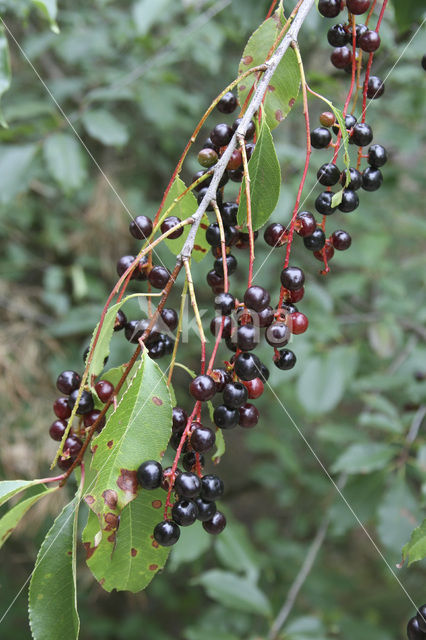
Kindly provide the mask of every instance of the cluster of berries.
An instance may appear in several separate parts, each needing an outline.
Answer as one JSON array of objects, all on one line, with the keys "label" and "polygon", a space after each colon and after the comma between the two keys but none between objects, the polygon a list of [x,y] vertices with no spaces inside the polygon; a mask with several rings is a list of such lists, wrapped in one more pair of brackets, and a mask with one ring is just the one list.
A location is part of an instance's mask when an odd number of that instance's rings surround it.
[{"label": "cluster of berries", "polygon": [[419,607],[416,615],[409,620],[407,627],[407,634],[408,640],[426,640],[426,604]]},{"label": "cluster of berries", "polygon": [[[171,519],[165,519],[157,524],[153,533],[155,541],[162,546],[172,546],[180,539],[180,526],[189,526],[197,520],[202,522],[204,530],[212,535],[216,535],[223,531],[226,524],[226,517],[217,509],[215,501],[223,495],[224,487],[222,480],[217,476],[212,474],[201,476],[191,471],[182,472],[177,469],[174,474],[173,489],[176,495],[176,499],[171,510]],[[143,489],[152,490],[161,487],[167,491],[170,485],[171,469],[163,469],[160,463],[154,460],[148,460],[141,464],[137,471],[138,482]],[[174,411],[174,416],[183,411],[176,407]],[[193,428],[192,434],[196,433],[202,425]],[[188,453],[185,460],[188,461]]]}]

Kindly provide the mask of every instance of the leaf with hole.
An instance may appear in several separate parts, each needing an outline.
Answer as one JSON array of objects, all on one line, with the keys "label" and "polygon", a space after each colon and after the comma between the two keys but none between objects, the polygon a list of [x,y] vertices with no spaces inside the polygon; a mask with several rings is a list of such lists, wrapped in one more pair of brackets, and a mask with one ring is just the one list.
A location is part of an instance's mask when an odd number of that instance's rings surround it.
[{"label": "leaf with hole", "polygon": [[[272,136],[266,120],[263,119],[258,139],[253,153],[248,163],[248,168],[250,180],[250,188],[252,219],[252,226],[255,231],[265,224],[273,212],[277,204],[281,186],[281,172]],[[248,204],[245,179],[242,186],[241,197],[237,215],[238,225],[247,226],[247,204]]]}]

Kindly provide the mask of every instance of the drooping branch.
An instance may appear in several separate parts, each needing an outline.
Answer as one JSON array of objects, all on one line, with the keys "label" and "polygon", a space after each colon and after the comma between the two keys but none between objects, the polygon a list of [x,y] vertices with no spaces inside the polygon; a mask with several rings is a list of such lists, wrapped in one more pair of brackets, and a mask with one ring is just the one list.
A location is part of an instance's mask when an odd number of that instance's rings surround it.
[{"label": "drooping branch", "polygon": [[315,0],[303,0],[292,24],[273,56],[265,62],[266,70],[263,75],[240,123],[225,151],[216,165],[213,173],[211,182],[201,203],[193,216],[194,221],[179,257],[183,259],[188,259],[192,252],[197,231],[202,218],[210,202],[215,200],[218,187],[239,138],[244,138],[251,121],[261,104],[273,76],[282,58],[293,41],[297,41],[299,31],[305,19],[314,5]]}]

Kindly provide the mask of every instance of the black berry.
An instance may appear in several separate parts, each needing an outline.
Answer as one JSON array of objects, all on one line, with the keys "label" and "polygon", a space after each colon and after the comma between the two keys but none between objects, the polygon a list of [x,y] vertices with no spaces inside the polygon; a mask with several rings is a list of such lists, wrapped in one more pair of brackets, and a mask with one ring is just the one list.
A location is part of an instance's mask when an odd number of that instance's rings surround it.
[{"label": "black berry", "polygon": [[324,191],[316,198],[315,203],[316,210],[323,215],[330,215],[334,213],[337,208],[332,206],[332,200],[334,193],[330,191]]},{"label": "black berry", "polygon": [[161,312],[161,317],[163,321],[170,331],[174,331],[178,324],[178,314],[174,309],[170,308],[164,308]]},{"label": "black berry", "polygon": [[49,434],[52,439],[56,441],[61,441],[67,427],[67,422],[64,420],[55,420],[51,425],[49,429]]},{"label": "black berry", "polygon": [[191,381],[189,388],[191,395],[197,400],[202,401],[206,401],[211,399],[215,395],[216,391],[214,380],[210,376],[206,375],[200,375],[195,378]]},{"label": "black berry", "polygon": [[215,502],[206,501],[199,497],[195,499],[195,503],[197,507],[198,511],[197,520],[204,522],[212,519],[217,510]]},{"label": "black berry", "polygon": [[331,134],[328,128],[322,127],[318,127],[311,132],[311,145],[316,149],[321,149],[327,147],[331,141]]},{"label": "black berry", "polygon": [[285,227],[279,223],[271,223],[265,230],[264,235],[264,239],[267,244],[272,247],[282,246],[285,242],[286,238],[285,231],[286,233]]},{"label": "black berry", "polygon": [[238,424],[239,417],[239,413],[237,409],[233,409],[229,408],[224,405],[218,405],[214,410],[213,419],[216,426],[222,429],[230,429],[234,427]]},{"label": "black berry", "polygon": [[220,100],[217,105],[217,109],[222,113],[228,114],[233,112],[237,108],[238,102],[236,96],[231,92],[227,92]]},{"label": "black berry", "polygon": [[153,531],[154,538],[157,543],[162,546],[171,546],[175,544],[179,539],[180,535],[180,531],[179,527],[176,523],[171,520],[166,520],[157,524]]},{"label": "black berry", "polygon": [[333,163],[327,163],[322,165],[319,169],[317,173],[317,178],[320,184],[327,186],[332,186],[336,184],[340,179],[341,173],[337,166]]},{"label": "black berry", "polygon": [[252,404],[248,403],[244,405],[239,409],[239,425],[244,428],[253,428],[258,423],[259,417],[259,412],[257,408]]},{"label": "black berry", "polygon": [[[226,260],[228,275],[234,273],[237,267],[237,261],[235,257],[231,254],[226,256]],[[223,258],[220,256],[215,260],[214,265],[214,270],[219,276],[223,276],[224,274]]]},{"label": "black berry", "polygon": [[168,282],[170,278],[170,273],[168,269],[162,266],[153,267],[148,276],[149,281],[152,286],[157,289],[164,289]]},{"label": "black berry", "polygon": [[274,356],[274,363],[278,369],[283,370],[290,370],[295,366],[296,362],[296,357],[293,351],[287,349],[283,349],[278,352],[278,356]]},{"label": "black berry", "polygon": [[338,47],[334,49],[332,53],[330,58],[333,66],[339,69],[343,69],[347,67],[351,64],[352,58],[352,51],[346,46]]},{"label": "black berry", "polygon": [[174,487],[175,491],[182,497],[191,499],[199,495],[201,487],[201,482],[199,478],[195,473],[189,472],[183,472],[177,476],[175,480]]},{"label": "black berry", "polygon": [[334,47],[340,47],[344,46],[348,43],[349,39],[349,35],[342,24],[336,24],[329,29],[327,35],[327,39],[330,45]]},{"label": "black berry", "polygon": [[363,180],[362,188],[367,191],[375,191],[381,187],[383,181],[383,177],[380,170],[373,167],[367,167],[364,171],[362,175],[362,182]]},{"label": "black berry", "polygon": [[332,233],[331,240],[334,248],[340,251],[347,250],[351,245],[352,240],[350,235],[346,231],[342,230],[337,230]]},{"label": "black berry", "polygon": [[370,99],[376,99],[380,98],[383,94],[385,90],[385,85],[379,77],[375,76],[371,76],[368,81],[367,86],[367,97]]},{"label": "black berry", "polygon": [[137,479],[140,486],[144,489],[148,489],[150,490],[158,488],[161,486],[163,474],[163,470],[161,464],[154,460],[149,460],[142,463],[139,467],[137,471]]},{"label": "black berry", "polygon": [[307,249],[312,251],[316,251],[320,250],[324,247],[325,243],[325,234],[321,227],[317,227],[313,234],[303,239],[304,244]]},{"label": "black berry", "polygon": [[373,133],[371,127],[365,123],[358,123],[354,125],[350,141],[358,146],[362,147],[366,146],[370,144],[373,138]]},{"label": "black berry", "polygon": [[351,167],[349,170],[349,182],[346,187],[346,180],[347,176],[346,174],[346,170],[342,172],[340,180],[341,185],[345,187],[354,191],[358,190],[362,185],[362,176],[360,172],[355,168]]},{"label": "black berry", "polygon": [[244,295],[244,303],[249,309],[253,309],[255,311],[261,311],[269,305],[270,301],[270,294],[263,287],[259,286],[250,286],[246,291]]},{"label": "black berry", "polygon": [[304,238],[313,234],[317,226],[315,218],[312,213],[307,211],[303,211],[298,213],[296,217],[295,227],[296,233],[300,236]]},{"label": "black berry", "polygon": [[178,525],[183,526],[188,526],[194,523],[196,519],[198,514],[198,510],[195,502],[191,500],[184,499],[178,501],[173,505],[172,510],[172,518]]},{"label": "black berry", "polygon": [[378,168],[382,166],[387,162],[388,156],[386,149],[382,145],[378,144],[374,144],[369,148],[368,153],[368,163],[373,167]]},{"label": "black berry", "polygon": [[213,130],[210,133],[210,138],[213,144],[219,147],[226,146],[230,141],[232,137],[234,132],[232,128],[228,125],[224,123],[215,126]]},{"label": "black berry", "polygon": [[321,15],[328,18],[333,18],[337,16],[340,12],[341,8],[341,0],[319,0],[318,5],[318,9]]},{"label": "black berry", "polygon": [[225,405],[229,408],[235,409],[239,408],[247,402],[248,394],[246,387],[240,382],[233,382],[226,385],[223,391],[223,401]]},{"label": "black berry", "polygon": [[[161,231],[163,234],[167,232],[174,227],[180,224],[181,220],[175,216],[170,216],[165,219],[161,225]],[[169,234],[168,237],[170,239],[175,239],[179,238],[182,234],[185,228],[181,227],[175,231]]]},{"label": "black berry", "polygon": [[360,15],[364,13],[369,9],[372,0],[347,0],[346,4],[347,8],[352,14],[356,15]]},{"label": "black berry", "polygon": [[129,228],[130,234],[135,238],[139,240],[148,238],[151,234],[153,229],[153,224],[150,218],[143,215],[138,216],[130,223]]},{"label": "black berry", "polygon": [[227,316],[231,315],[235,308],[235,298],[230,294],[225,292],[220,294],[215,297],[214,306],[216,311],[218,311],[223,315]]},{"label": "black berry", "polygon": [[201,478],[201,487],[200,496],[203,500],[210,501],[215,501],[223,495],[224,491],[224,486],[222,480],[216,475],[211,474],[205,476]]},{"label": "black berry", "polygon": [[344,189],[342,195],[342,200],[338,207],[340,211],[345,212],[351,212],[355,210],[359,205],[359,198],[356,192],[350,189]]},{"label": "black berry", "polygon": [[221,533],[224,529],[226,525],[226,519],[224,515],[219,511],[217,511],[211,519],[203,522],[202,525],[206,532],[213,535],[217,535]]},{"label": "black berry", "polygon": [[205,452],[211,449],[215,442],[215,433],[208,427],[203,426],[199,423],[193,423],[194,428],[191,432],[190,438],[190,442],[192,447],[194,451],[200,453]]},{"label": "black berry", "polygon": [[234,370],[236,374],[241,380],[248,381],[258,377],[258,373],[260,369],[260,361],[258,357],[254,354],[250,353],[240,353],[235,359],[234,366]]},{"label": "black berry", "polygon": [[289,266],[282,270],[280,278],[283,287],[292,291],[299,289],[303,286],[305,281],[305,277],[303,271],[298,267]]},{"label": "black berry", "polygon": [[281,322],[275,322],[266,329],[265,338],[268,344],[276,348],[280,348],[285,346],[289,341],[291,336],[291,332],[288,326]]}]

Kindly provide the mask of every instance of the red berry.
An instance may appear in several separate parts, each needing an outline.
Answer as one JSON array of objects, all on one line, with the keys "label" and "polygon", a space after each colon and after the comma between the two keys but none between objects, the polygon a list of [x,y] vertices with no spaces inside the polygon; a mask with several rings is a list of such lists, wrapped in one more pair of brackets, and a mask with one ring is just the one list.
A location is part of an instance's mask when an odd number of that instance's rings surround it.
[{"label": "red berry", "polygon": [[71,410],[68,405],[68,398],[64,397],[60,397],[55,400],[53,407],[54,412],[56,416],[62,420],[65,420],[71,416]]},{"label": "red berry", "polygon": [[307,317],[303,313],[299,312],[295,312],[290,315],[290,327],[291,331],[294,335],[298,335],[303,333],[307,330],[309,322]]},{"label": "red berry", "polygon": [[[94,410],[90,412],[86,414],[85,414],[83,419],[85,428],[86,427],[90,427],[95,423],[99,416],[101,412],[98,410]],[[105,415],[100,421],[96,429],[96,431],[100,432],[105,425],[106,421]]]},{"label": "red berry", "polygon": [[238,170],[241,166],[243,161],[242,158],[242,154],[240,150],[238,149],[234,149],[232,153],[231,157],[227,165],[227,170]]},{"label": "red berry", "polygon": [[360,15],[364,13],[369,9],[372,0],[347,0],[346,4],[348,9],[352,14],[356,15]]},{"label": "red berry", "polygon": [[248,399],[256,399],[260,397],[263,393],[264,389],[264,384],[260,378],[256,378],[254,379],[243,383],[246,388],[248,392]]},{"label": "red berry", "polygon": [[56,441],[61,441],[64,434],[67,426],[67,422],[63,420],[55,420],[51,425],[49,430],[49,434],[52,439]]},{"label": "red berry", "polygon": [[253,404],[247,403],[239,409],[239,425],[244,428],[253,428],[257,424],[259,417],[259,412],[257,408]]},{"label": "red berry", "polygon": [[114,392],[114,387],[109,381],[105,380],[100,380],[102,381],[97,382],[95,386],[95,390],[98,396],[102,403],[106,403]]}]

